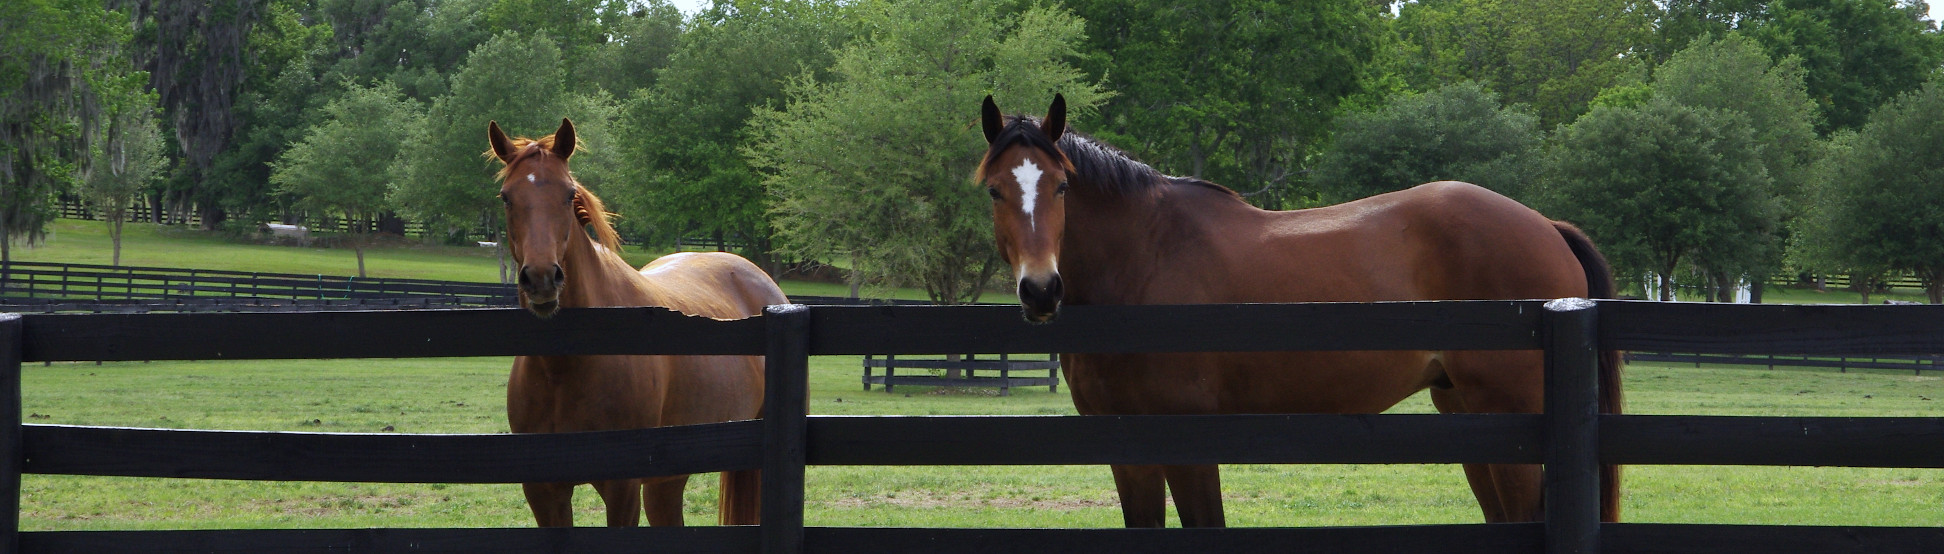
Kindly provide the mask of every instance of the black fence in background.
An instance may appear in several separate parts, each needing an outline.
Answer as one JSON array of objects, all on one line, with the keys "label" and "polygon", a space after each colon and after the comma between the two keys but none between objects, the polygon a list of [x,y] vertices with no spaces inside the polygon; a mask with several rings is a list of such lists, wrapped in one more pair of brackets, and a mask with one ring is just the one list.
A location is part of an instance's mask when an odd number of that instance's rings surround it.
[{"label": "black fence in background", "polygon": [[307,300],[362,300],[416,298],[449,299],[449,306],[508,306],[516,303],[515,289],[510,285],[396,278],[369,278],[316,274],[301,274],[29,262],[0,263],[0,298],[13,303],[28,300],[102,304],[156,301],[175,301],[226,298]]},{"label": "black fence in background", "polygon": [[[1850,355],[1886,352],[1944,352],[1944,307],[1736,305],[1569,300],[1174,306],[1072,306],[1053,324],[1029,325],[1009,306],[772,306],[760,317],[722,322],[651,308],[574,309],[543,321],[519,310],[209,314],[0,315],[0,549],[25,552],[168,551],[384,551],[929,552],[1572,552],[1944,552],[1944,527],[1802,526],[1600,523],[1598,464],[1944,467],[1944,418],[1745,417],[1600,415],[1596,362],[1602,350]],[[357,358],[617,354],[760,355],[766,356],[766,420],[610,432],[519,435],[396,435],[139,429],[21,424],[20,379],[22,361]],[[1546,519],[1536,523],[1310,528],[1194,529],[970,529],[805,527],[803,497],[806,465],[1070,465],[1217,463],[1543,463]],[[807,359],[812,355],[1075,352],[1187,352],[1321,350],[1474,350],[1545,350],[1544,414],[1213,415],[1203,416],[807,417]],[[688,528],[203,530],[17,532],[21,473],[219,479],[440,483],[505,483],[610,479],[762,468],[761,526]],[[662,337],[655,341],[606,341],[615,335]]]}]

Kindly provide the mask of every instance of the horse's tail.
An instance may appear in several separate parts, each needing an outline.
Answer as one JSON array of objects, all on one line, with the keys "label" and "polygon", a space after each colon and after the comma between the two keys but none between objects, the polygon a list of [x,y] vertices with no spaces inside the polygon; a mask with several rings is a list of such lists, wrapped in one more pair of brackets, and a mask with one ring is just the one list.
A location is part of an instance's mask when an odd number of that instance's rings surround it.
[{"label": "horse's tail", "polygon": [[[1616,296],[1616,288],[1609,263],[1584,233],[1570,223],[1555,221],[1554,226],[1563,237],[1584,270],[1589,299],[1610,299]],[[1599,362],[1599,412],[1609,414],[1622,414],[1621,353],[1617,350],[1603,350]],[[1618,465],[1602,465],[1600,471],[1602,487],[1602,521],[1615,522],[1619,520],[1619,501],[1620,471]]]}]

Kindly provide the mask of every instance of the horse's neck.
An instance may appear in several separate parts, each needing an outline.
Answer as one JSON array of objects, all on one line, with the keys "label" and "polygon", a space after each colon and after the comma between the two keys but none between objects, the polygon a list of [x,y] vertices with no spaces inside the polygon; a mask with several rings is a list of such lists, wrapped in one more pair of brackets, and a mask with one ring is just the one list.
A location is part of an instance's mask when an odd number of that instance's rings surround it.
[{"label": "horse's neck", "polygon": [[561,294],[561,307],[659,306],[663,305],[655,288],[616,253],[607,251],[596,243],[582,230],[576,229],[562,260],[562,268],[568,280]]},{"label": "horse's neck", "polygon": [[1070,304],[1110,304],[1135,303],[1146,294],[1146,286],[1174,264],[1194,263],[1182,258],[1187,253],[1206,252],[1209,248],[1196,242],[1211,240],[1203,226],[1211,218],[1238,217],[1250,207],[1185,186],[1162,183],[1151,188],[1117,192],[1097,190],[1069,194],[1066,207],[1066,225],[1059,268]]}]

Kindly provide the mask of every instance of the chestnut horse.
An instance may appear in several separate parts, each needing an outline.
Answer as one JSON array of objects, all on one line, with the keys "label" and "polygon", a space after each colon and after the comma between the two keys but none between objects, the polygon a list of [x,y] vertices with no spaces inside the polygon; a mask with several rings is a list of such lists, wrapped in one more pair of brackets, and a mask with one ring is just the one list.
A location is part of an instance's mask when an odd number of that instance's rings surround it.
[{"label": "chestnut horse", "polygon": [[[505,204],[509,250],[519,267],[517,277],[521,305],[542,319],[564,308],[618,306],[661,306],[691,315],[734,320],[759,315],[766,305],[787,303],[784,294],[764,272],[743,258],[723,253],[679,253],[661,257],[637,271],[618,255],[619,242],[599,199],[576,183],[567,164],[576,147],[572,122],[564,120],[555,135],[538,139],[509,139],[495,123],[489,123],[490,154],[504,162],[499,195]],[[508,385],[508,417],[513,433],[539,433],[631,429],[761,418],[765,364],[761,356],[522,356],[515,359]],[[608,526],[637,526],[644,509],[651,526],[683,525],[683,494],[689,475],[592,482],[605,502]],[[757,470],[722,473],[719,520],[724,525],[758,524],[759,478]],[[539,526],[572,526],[570,500],[576,483],[526,483],[523,490]]]},{"label": "chestnut horse", "polygon": [[[1015,272],[1024,317],[1033,323],[1053,320],[1061,303],[1087,305],[1517,299],[1613,296],[1610,268],[1582,232],[1481,187],[1457,182],[1433,183],[1335,206],[1295,211],[1267,211],[1253,207],[1228,188],[1197,179],[1167,176],[1092,138],[1066,132],[1064,99],[1057,95],[1045,120],[1003,115],[988,96],[981,119],[989,147],[975,176],[992,198],[996,246]],[[1536,351],[1362,351],[1336,352],[1065,354],[1061,359],[1079,414],[1377,413],[1426,388],[1441,413],[1535,413],[1543,410],[1543,353]],[[1183,527],[1224,526],[1217,465],[1112,467],[1127,527],[1162,527],[1165,487],[1171,490]],[[1463,470],[1487,522],[1532,521],[1542,517],[1539,465],[1466,464]],[[1601,362],[1602,411],[1616,414],[1620,405],[1617,354],[1608,352]],[[1618,468],[1603,467],[1603,519],[1617,521]]]}]

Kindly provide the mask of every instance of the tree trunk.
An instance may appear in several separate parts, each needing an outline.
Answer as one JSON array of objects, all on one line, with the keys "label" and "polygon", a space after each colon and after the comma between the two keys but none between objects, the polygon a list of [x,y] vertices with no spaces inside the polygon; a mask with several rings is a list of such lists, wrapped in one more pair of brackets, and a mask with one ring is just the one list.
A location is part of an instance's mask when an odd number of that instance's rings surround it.
[{"label": "tree trunk", "polygon": [[1858,274],[1852,274],[1852,287],[1858,290],[1861,295],[1860,304],[1870,304],[1870,295],[1874,287],[1874,279]]},{"label": "tree trunk", "polygon": [[123,221],[125,214],[118,212],[110,213],[109,229],[111,237],[112,249],[112,260],[111,265],[118,266],[122,242]]},{"label": "tree trunk", "polygon": [[1717,301],[1723,303],[1731,303],[1735,302],[1737,279],[1724,272],[1715,274],[1715,282],[1717,293]]},{"label": "tree trunk", "polygon": [[1761,304],[1765,287],[1766,279],[1754,280],[1750,283],[1750,304]]},{"label": "tree trunk", "polygon": [[1927,270],[1922,273],[1924,277],[1923,282],[1929,303],[1934,304],[1944,304],[1944,270]]},{"label": "tree trunk", "polygon": [[506,237],[500,236],[495,248],[498,262],[500,279],[500,284],[512,284],[508,267]]},{"label": "tree trunk", "polygon": [[1659,300],[1664,302],[1669,301],[1673,301],[1675,298],[1673,287],[1674,283],[1672,279],[1671,270],[1661,273],[1658,277],[1660,287]]}]

